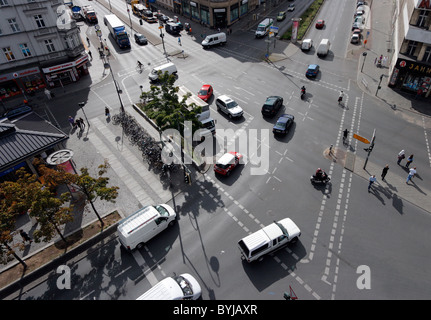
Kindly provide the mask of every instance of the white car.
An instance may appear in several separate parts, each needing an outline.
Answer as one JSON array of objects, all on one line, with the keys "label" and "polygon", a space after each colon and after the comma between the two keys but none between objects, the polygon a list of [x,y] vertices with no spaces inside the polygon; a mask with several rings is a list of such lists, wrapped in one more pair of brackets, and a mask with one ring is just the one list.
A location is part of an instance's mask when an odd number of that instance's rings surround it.
[{"label": "white car", "polygon": [[242,116],[243,114],[243,110],[237,103],[237,102],[232,99],[228,96],[226,95],[222,95],[216,99],[216,102],[217,110],[223,112],[229,116],[229,118],[238,118]]},{"label": "white car", "polygon": [[178,276],[168,277],[164,279],[155,285],[150,289],[142,295],[135,300],[196,300],[200,298],[201,294],[201,288],[199,284],[195,278],[191,275],[187,273],[184,273]]}]

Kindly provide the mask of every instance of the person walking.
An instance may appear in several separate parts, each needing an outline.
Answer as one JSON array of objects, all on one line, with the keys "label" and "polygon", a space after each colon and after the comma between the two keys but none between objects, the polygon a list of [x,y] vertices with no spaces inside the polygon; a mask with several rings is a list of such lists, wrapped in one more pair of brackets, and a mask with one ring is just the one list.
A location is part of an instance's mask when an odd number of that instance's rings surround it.
[{"label": "person walking", "polygon": [[416,172],[417,174],[416,167],[412,168],[409,171],[409,173],[407,177],[406,184],[408,184],[408,182],[415,176]]},{"label": "person walking", "polygon": [[408,157],[405,167],[408,168],[409,166],[413,161],[413,159],[414,155],[412,154]]},{"label": "person walking", "polygon": [[75,128],[76,127],[76,123],[73,117],[69,116],[68,119],[69,123],[71,124],[72,128]]},{"label": "person walking", "polygon": [[346,129],[348,128],[346,128],[343,133],[343,142],[345,143],[349,133],[350,132]]},{"label": "person walking", "polygon": [[78,118],[76,121],[79,127],[81,132],[85,129],[85,124],[82,118]]},{"label": "person walking", "polygon": [[110,118],[110,111],[108,107],[106,105],[105,108],[105,116],[108,118]]},{"label": "person walking", "polygon": [[86,37],[86,40],[88,44],[89,47],[90,45],[90,41],[88,37]]},{"label": "person walking", "polygon": [[28,242],[32,243],[33,241],[26,232],[21,229],[20,228],[19,232],[24,242],[28,241]]},{"label": "person walking", "polygon": [[50,100],[52,96],[51,95],[50,89],[49,91],[46,87],[44,91],[44,92],[48,100]]},{"label": "person walking", "polygon": [[88,54],[91,60],[93,60],[91,51],[89,49]]},{"label": "person walking", "polygon": [[181,47],[182,46],[181,41],[181,37],[178,37],[178,43]]},{"label": "person walking", "polygon": [[369,180],[368,191],[369,193],[372,185],[376,180],[375,175],[371,175],[373,176],[370,176]]},{"label": "person walking", "polygon": [[383,169],[382,172],[381,176],[383,181],[385,180],[385,176],[386,176],[389,169],[388,163]]},{"label": "person walking", "polygon": [[398,155],[398,159],[397,164],[400,165],[400,163],[405,157],[405,151],[403,150],[402,149]]}]

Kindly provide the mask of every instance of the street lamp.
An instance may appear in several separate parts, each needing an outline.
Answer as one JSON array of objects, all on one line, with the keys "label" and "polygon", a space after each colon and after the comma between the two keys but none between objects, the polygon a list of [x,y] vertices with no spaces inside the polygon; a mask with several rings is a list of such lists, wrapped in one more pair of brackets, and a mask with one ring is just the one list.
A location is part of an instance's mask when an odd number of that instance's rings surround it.
[{"label": "street lamp", "polygon": [[379,90],[380,88],[381,90],[381,86],[380,86],[384,75],[383,74],[380,76],[380,80],[378,85],[377,88],[375,95],[376,97]]},{"label": "street lamp", "polygon": [[367,55],[367,52],[363,52],[362,56],[363,55],[364,56],[363,63],[361,68],[361,72],[363,72],[364,62],[365,64],[365,59]]},{"label": "street lamp", "polygon": [[112,69],[109,62],[109,58],[108,56],[106,57],[107,61],[104,66],[106,68],[108,67],[110,70],[111,75],[113,79],[113,80],[116,90],[120,103],[120,110],[123,114],[125,111],[122,100],[120,94],[121,90],[120,90],[116,81],[113,74]]}]

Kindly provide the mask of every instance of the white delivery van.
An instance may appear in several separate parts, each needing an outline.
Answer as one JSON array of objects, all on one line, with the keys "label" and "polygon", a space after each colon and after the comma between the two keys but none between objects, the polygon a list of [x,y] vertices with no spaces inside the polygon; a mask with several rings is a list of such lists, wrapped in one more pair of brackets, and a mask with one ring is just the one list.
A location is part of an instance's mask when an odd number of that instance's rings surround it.
[{"label": "white delivery van", "polygon": [[275,222],[250,235],[245,237],[238,242],[240,253],[241,251],[241,258],[249,262],[257,260],[262,260],[264,255],[277,250],[292,242],[296,242],[301,234],[300,230],[296,224],[288,217],[277,222]]},{"label": "white delivery van", "polygon": [[146,292],[142,295],[135,300],[194,300],[198,299],[201,295],[201,288],[199,284],[195,278],[187,273],[185,273],[178,276],[168,277],[159,282]]},{"label": "white delivery van", "polygon": [[176,213],[170,205],[163,204],[152,206],[147,206],[139,210],[130,216],[120,221],[117,228],[117,232],[121,243],[127,250],[132,250],[137,248],[141,248],[144,244],[169,226],[171,226],[175,223]]},{"label": "white delivery van", "polygon": [[317,54],[319,57],[323,57],[327,55],[329,51],[330,47],[330,43],[329,39],[322,39],[317,49]]},{"label": "white delivery van", "polygon": [[260,23],[259,24],[256,30],[255,35],[256,38],[264,37],[269,32],[270,28],[273,24],[273,19],[271,18],[266,18]]},{"label": "white delivery van", "polygon": [[167,71],[169,75],[178,73],[177,72],[177,69],[175,65],[171,62],[170,62],[163,65],[156,67],[150,72],[149,77],[150,81],[153,82],[157,81],[159,78],[159,72],[160,70],[163,75]]},{"label": "white delivery van", "polygon": [[204,49],[210,48],[211,46],[220,45],[225,45],[227,41],[226,38],[226,34],[222,32],[216,34],[208,35],[201,43]]},{"label": "white delivery van", "polygon": [[301,46],[301,50],[304,51],[308,51],[312,48],[313,42],[311,39],[304,39]]}]

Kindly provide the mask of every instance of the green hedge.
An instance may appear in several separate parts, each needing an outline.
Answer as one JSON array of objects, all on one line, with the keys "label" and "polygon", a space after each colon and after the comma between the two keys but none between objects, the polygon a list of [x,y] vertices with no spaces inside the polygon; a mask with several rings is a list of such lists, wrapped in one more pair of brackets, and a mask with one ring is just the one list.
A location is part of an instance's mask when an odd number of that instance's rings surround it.
[{"label": "green hedge", "polygon": [[[324,2],[324,0],[315,0],[306,11],[302,14],[300,18],[302,19],[299,25],[297,37],[297,40],[301,40],[307,31],[309,27],[313,22],[320,8]],[[281,36],[282,41],[283,40],[290,40],[291,38],[292,31],[292,27],[287,30],[288,31]]]}]

